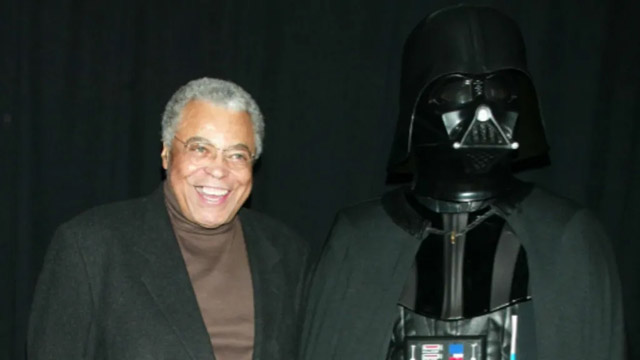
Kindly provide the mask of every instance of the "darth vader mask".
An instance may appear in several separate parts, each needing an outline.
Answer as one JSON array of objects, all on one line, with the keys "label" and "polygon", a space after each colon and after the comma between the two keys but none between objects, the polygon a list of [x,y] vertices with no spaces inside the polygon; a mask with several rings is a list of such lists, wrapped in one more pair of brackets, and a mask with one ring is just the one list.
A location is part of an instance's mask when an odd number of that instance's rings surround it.
[{"label": "darth vader mask", "polygon": [[424,19],[413,30],[405,43],[403,51],[398,123],[389,161],[389,173],[411,173],[417,166],[428,167],[432,174],[441,164],[435,164],[437,159],[428,160],[427,156],[441,157],[443,162],[461,161],[465,170],[471,173],[486,173],[495,164],[506,157],[513,163],[546,154],[548,148],[540,115],[537,98],[526,64],[524,44],[519,28],[513,20],[494,9],[475,6],[456,6],[437,12]]},{"label": "darth vader mask", "polygon": [[431,151],[430,156],[438,155],[446,157],[450,161],[460,161],[466,173],[486,173],[498,162],[508,157],[519,147],[519,143],[513,138],[521,109],[518,82],[523,75],[513,70],[504,70],[491,73],[478,75],[462,74],[452,74],[441,77],[425,90],[417,102],[413,120],[412,143],[417,152]]}]

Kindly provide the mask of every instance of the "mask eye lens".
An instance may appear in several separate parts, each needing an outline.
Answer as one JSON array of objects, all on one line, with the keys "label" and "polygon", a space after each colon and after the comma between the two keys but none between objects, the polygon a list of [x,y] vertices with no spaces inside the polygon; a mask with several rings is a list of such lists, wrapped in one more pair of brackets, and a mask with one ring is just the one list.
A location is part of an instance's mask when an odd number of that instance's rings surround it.
[{"label": "mask eye lens", "polygon": [[491,84],[494,86],[486,86],[485,91],[485,97],[489,100],[497,101],[501,101],[510,100],[511,96],[509,89],[498,84]]},{"label": "mask eye lens", "polygon": [[459,79],[452,79],[443,83],[435,88],[431,95],[431,99],[433,99],[435,103],[455,106],[458,105],[462,105],[473,101],[473,92],[471,80],[457,78]]},{"label": "mask eye lens", "polygon": [[509,102],[516,98],[515,88],[513,82],[506,76],[497,75],[489,78],[485,81],[485,96],[488,100],[495,101],[504,101]]}]

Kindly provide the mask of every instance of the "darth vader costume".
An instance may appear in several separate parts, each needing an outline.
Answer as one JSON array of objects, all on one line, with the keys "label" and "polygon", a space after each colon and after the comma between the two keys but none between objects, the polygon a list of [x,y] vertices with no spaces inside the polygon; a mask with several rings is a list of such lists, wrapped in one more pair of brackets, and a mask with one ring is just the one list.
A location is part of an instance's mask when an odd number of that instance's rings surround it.
[{"label": "darth vader costume", "polygon": [[535,91],[526,66],[524,45],[518,27],[511,19],[491,8],[461,5],[438,11],[420,22],[406,41],[403,56],[399,119],[389,165],[390,172],[412,171],[413,183],[386,193],[380,198],[340,210],[308,288],[300,359],[388,359],[392,360],[457,359],[485,360],[574,359],[624,359],[624,331],[619,280],[609,242],[599,223],[588,210],[513,177],[512,167],[546,154],[547,146]]}]

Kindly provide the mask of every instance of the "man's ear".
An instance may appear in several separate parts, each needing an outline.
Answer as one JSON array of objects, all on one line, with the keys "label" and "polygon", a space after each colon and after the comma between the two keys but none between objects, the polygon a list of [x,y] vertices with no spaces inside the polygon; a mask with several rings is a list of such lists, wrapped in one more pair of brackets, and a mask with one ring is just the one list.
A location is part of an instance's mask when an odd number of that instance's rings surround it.
[{"label": "man's ear", "polygon": [[161,154],[162,162],[162,167],[166,170],[168,170],[169,163],[170,149],[164,143]]}]

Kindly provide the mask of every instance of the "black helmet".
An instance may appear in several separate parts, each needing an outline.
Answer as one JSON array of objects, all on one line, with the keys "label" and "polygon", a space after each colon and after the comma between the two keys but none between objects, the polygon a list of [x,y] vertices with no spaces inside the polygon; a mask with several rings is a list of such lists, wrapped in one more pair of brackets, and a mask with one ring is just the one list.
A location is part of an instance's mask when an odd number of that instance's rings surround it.
[{"label": "black helmet", "polygon": [[548,149],[535,91],[527,68],[524,44],[519,28],[513,20],[495,9],[481,6],[459,5],[440,10],[423,19],[413,30],[405,43],[403,52],[398,123],[388,165],[389,172],[408,172],[407,165],[414,148],[413,139],[414,122],[417,108],[421,99],[439,79],[454,74],[474,76],[504,71],[509,71],[517,74],[516,84],[520,109],[517,123],[511,135],[518,147],[513,158],[515,162],[546,154]]}]

